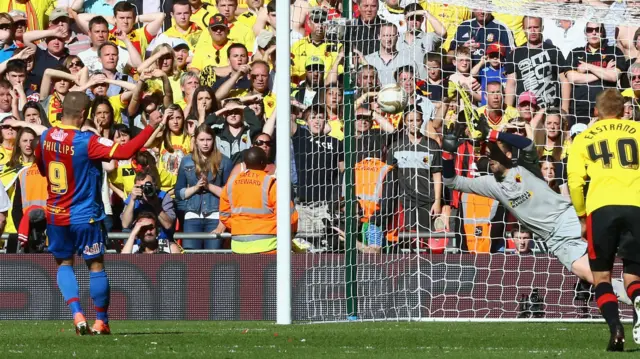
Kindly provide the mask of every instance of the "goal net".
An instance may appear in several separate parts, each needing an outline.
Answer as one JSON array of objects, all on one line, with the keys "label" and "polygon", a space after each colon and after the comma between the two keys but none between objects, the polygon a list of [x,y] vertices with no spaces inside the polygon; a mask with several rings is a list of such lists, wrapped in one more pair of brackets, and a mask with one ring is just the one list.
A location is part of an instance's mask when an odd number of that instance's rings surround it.
[{"label": "goal net", "polygon": [[[425,2],[361,0],[346,9],[339,1],[296,1],[292,6],[292,112],[296,122],[292,143],[292,180],[300,222],[295,247],[306,248],[304,259],[306,269],[301,279],[304,302],[294,303],[294,320],[317,321],[371,320],[423,320],[510,319],[588,320],[600,318],[590,284],[580,280],[548,252],[547,244],[515,220],[502,205],[488,198],[449,190],[442,184],[441,135],[443,126],[451,124],[464,132],[464,119],[483,113],[495,129],[521,134],[534,141],[540,159],[539,172],[558,196],[567,196],[565,163],[572,136],[587,128],[593,108],[594,93],[613,86],[632,94],[627,76],[628,65],[637,55],[633,34],[640,21],[638,6],[620,1],[608,7],[561,1],[434,0]],[[459,147],[455,165],[457,175],[471,178],[490,175],[480,144],[467,142]],[[397,114],[382,112],[376,95],[381,88],[395,83],[408,94],[408,104]],[[583,73],[583,61],[592,66],[619,68],[617,81],[599,77],[581,84],[568,73]],[[598,62],[584,51],[594,44],[593,36],[598,36]],[[631,308],[623,304],[620,309],[627,319],[631,314]],[[621,264],[616,264],[614,278],[620,278]],[[627,45],[617,49],[616,40]]]}]

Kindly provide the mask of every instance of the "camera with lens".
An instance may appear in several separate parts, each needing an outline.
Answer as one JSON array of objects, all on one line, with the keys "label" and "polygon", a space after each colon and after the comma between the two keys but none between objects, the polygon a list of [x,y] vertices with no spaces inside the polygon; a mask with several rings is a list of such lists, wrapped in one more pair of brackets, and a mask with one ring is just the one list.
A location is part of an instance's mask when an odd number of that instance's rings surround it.
[{"label": "camera with lens", "polygon": [[157,190],[155,185],[151,182],[146,182],[141,186],[142,192],[144,196],[149,198],[151,197],[155,197],[157,194]]}]

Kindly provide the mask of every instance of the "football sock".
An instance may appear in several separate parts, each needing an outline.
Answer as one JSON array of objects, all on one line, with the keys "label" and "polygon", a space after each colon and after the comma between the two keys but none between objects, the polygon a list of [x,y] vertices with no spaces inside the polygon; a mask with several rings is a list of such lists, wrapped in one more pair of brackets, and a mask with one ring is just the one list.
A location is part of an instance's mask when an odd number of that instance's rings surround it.
[{"label": "football sock", "polygon": [[[640,281],[633,281],[627,288],[627,294],[633,304],[636,298],[640,296]],[[634,319],[634,323],[638,320],[637,315],[635,309],[633,312]]]},{"label": "football sock", "polygon": [[614,333],[616,328],[621,325],[618,309],[618,299],[614,293],[612,285],[609,283],[600,283],[595,288],[595,296],[598,307],[601,313],[609,326],[611,333]]},{"label": "football sock", "polygon": [[110,290],[109,281],[106,272],[103,270],[99,272],[90,272],[90,295],[94,303],[96,314],[96,319],[108,322],[108,309],[110,297]]},{"label": "football sock", "polygon": [[58,286],[66,303],[74,316],[77,313],[83,313],[79,299],[79,286],[72,266],[65,265],[58,266],[57,279]]}]

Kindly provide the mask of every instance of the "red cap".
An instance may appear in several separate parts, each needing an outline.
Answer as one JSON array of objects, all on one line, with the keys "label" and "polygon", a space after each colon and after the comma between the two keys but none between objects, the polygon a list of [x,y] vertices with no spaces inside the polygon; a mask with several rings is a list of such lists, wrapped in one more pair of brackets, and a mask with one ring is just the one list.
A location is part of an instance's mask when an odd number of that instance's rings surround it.
[{"label": "red cap", "polygon": [[537,105],[537,99],[534,93],[530,91],[524,91],[526,92],[521,93],[517,100],[518,105],[528,102],[532,105],[535,106]]},{"label": "red cap", "polygon": [[499,53],[502,57],[506,56],[506,48],[499,43],[492,43],[487,46],[486,51],[485,51],[487,55],[493,53]]}]

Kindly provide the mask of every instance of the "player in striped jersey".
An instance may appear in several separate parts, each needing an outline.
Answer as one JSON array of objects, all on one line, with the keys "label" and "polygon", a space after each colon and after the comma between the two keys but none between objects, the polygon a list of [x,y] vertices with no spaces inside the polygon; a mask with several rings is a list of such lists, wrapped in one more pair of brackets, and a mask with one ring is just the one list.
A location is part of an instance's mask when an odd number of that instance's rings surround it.
[{"label": "player in striped jersey", "polygon": [[[157,126],[164,126],[160,113],[155,113],[150,116],[150,124],[137,136],[125,145],[119,145],[105,138],[100,137],[91,132],[80,131],[89,113],[90,101],[86,94],[79,92],[70,92],[64,99],[61,125],[48,129],[42,133],[36,152],[36,161],[41,174],[48,179],[48,197],[46,209],[47,221],[47,232],[49,239],[49,251],[53,254],[58,266],[57,281],[61,292],[73,315],[77,334],[110,334],[107,312],[109,304],[109,284],[103,261],[105,234],[102,223],[105,216],[101,198],[102,174],[102,161],[114,159],[119,160],[129,159],[142,148]],[[97,317],[96,323],[90,331],[82,310],[79,299],[79,289],[73,268],[74,254],[82,253],[90,272],[90,294],[94,303]]]}]

